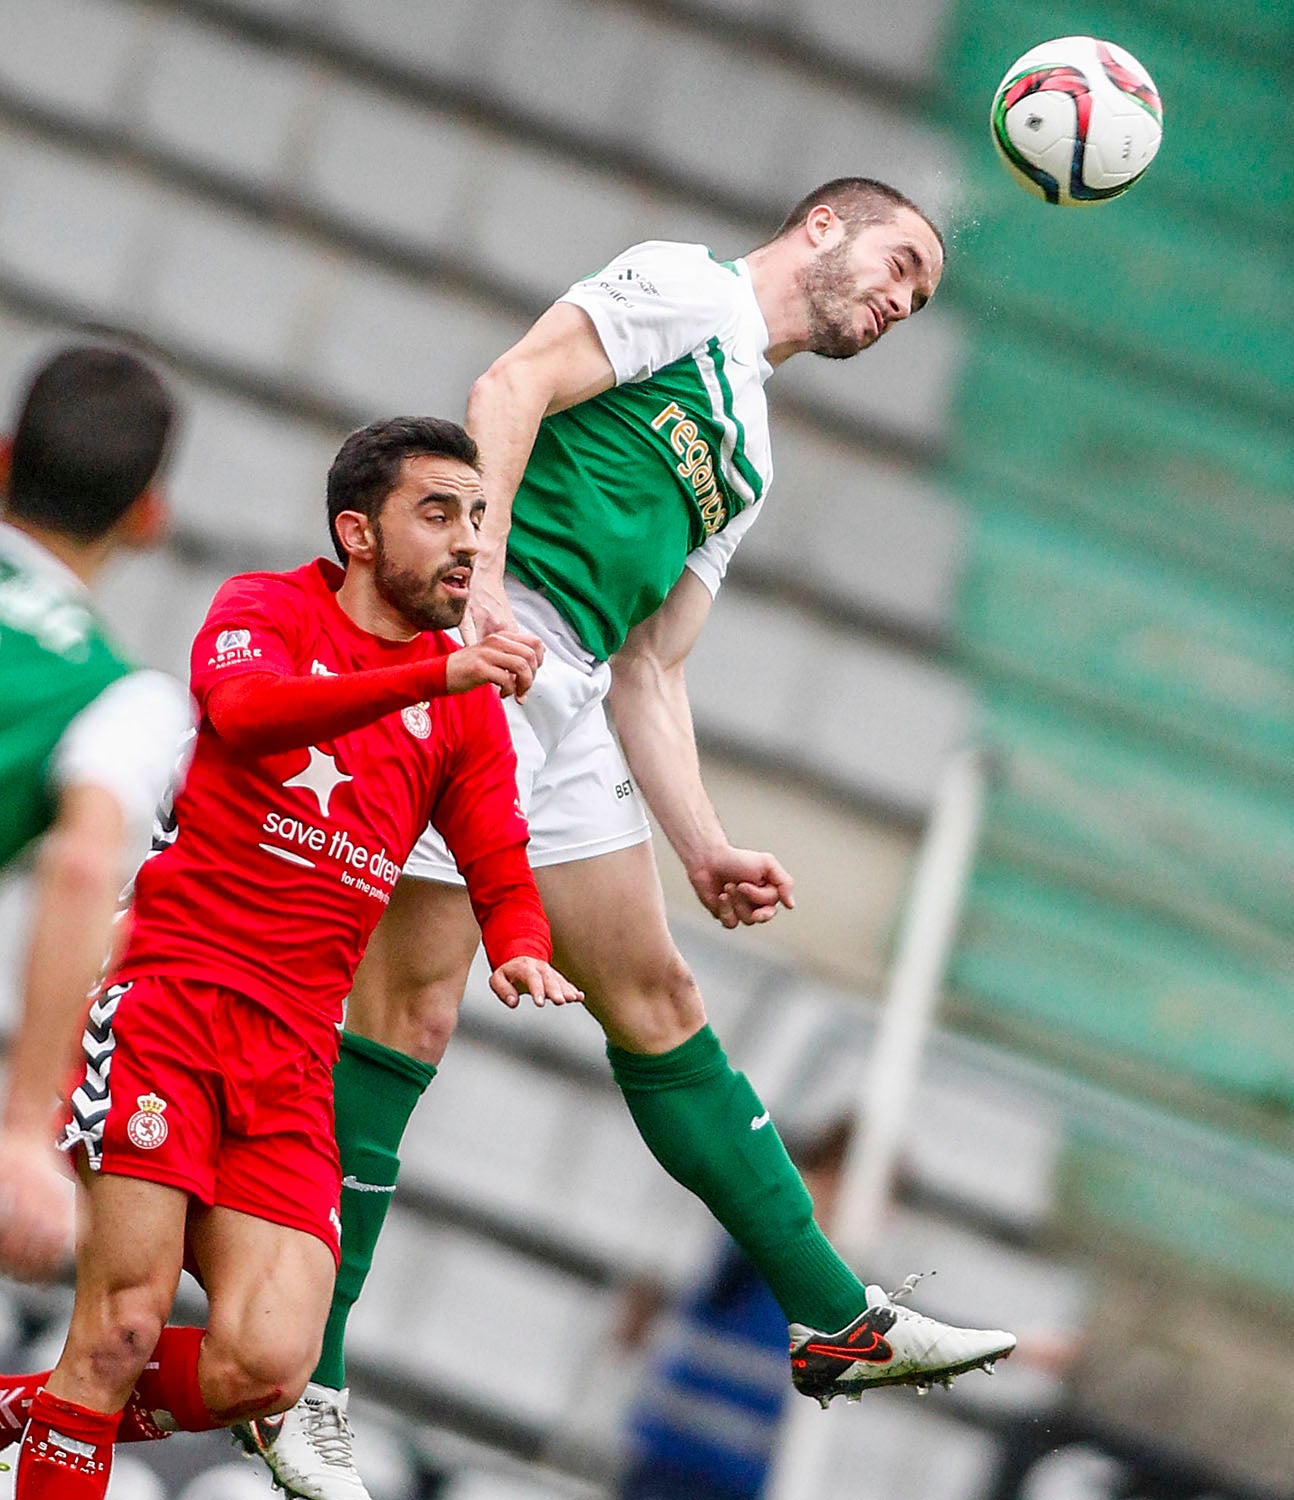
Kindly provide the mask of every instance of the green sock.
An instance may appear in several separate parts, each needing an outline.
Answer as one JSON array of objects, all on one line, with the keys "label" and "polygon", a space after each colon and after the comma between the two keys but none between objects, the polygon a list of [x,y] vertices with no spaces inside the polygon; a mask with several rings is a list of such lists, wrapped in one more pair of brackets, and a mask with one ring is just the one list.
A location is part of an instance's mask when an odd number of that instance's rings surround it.
[{"label": "green sock", "polygon": [[634,1054],[609,1044],[607,1049],[614,1075],[645,1143],[668,1173],[700,1198],[763,1274],[788,1320],[833,1333],[854,1319],[867,1304],[864,1286],[837,1254],[815,1222],[811,1198],[771,1122],[759,1098],[745,1077],[732,1069],[714,1032],[708,1025],[682,1045],[660,1056]]},{"label": "green sock", "polygon": [[[340,1054],[334,1069],[336,1131],[344,1180],[341,1198],[342,1238],[341,1259],[320,1359],[311,1379],[329,1388],[340,1389],[345,1385],[344,1338],[347,1319],[368,1274],[399,1172],[398,1148],[413,1110],[437,1069],[351,1032],[342,1032]],[[348,1187],[346,1178],[364,1186]]]}]

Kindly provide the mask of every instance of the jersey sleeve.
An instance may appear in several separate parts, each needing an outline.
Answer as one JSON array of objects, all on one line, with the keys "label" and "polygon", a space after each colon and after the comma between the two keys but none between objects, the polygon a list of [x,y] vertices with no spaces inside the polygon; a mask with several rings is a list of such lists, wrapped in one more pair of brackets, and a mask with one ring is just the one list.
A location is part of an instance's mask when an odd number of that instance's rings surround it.
[{"label": "jersey sleeve", "polygon": [[295,670],[294,643],[298,628],[296,611],[292,609],[293,587],[281,579],[261,573],[232,577],[217,591],[207,616],[194,641],[191,656],[191,690],[200,709],[205,711],[207,695],[217,683],[251,672],[289,674]]},{"label": "jersey sleeve", "polygon": [[494,689],[480,688],[462,696],[458,740],[429,820],[441,834],[463,874],[492,968],[519,953],[546,959],[551,955],[548,928],[525,854],[529,831],[517,795],[515,754],[501,701]]},{"label": "jersey sleeve", "polygon": [[134,867],[147,849],[154,813],[168,789],[181,779],[191,741],[192,703],[180,683],[157,671],[137,671],[113,682],[70,722],[59,741],[50,762],[51,781],[61,790],[93,784],[109,792],[121,806],[127,830],[124,873]]},{"label": "jersey sleeve", "polygon": [[718,336],[733,318],[735,274],[712,259],[704,246],[649,241],[626,250],[601,271],[575,284],[558,300],[580,306],[590,317],[620,385],[643,380]]},{"label": "jersey sleeve", "polygon": [[763,504],[762,499],[746,507],[724,527],[687,555],[684,565],[704,583],[712,598],[716,596],[738,543],[754,522]]}]

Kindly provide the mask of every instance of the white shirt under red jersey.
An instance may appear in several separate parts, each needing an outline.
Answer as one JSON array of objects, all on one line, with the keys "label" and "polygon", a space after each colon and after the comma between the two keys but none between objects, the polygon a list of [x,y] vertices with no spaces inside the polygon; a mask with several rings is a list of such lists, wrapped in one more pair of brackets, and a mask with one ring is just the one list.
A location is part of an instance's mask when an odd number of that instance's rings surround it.
[{"label": "white shirt under red jersey", "polygon": [[[233,988],[288,1016],[304,1007],[337,1019],[356,968],[413,844],[430,821],[461,860],[525,843],[529,832],[517,805],[515,756],[499,696],[493,687],[481,687],[390,713],[373,724],[306,748],[253,757],[230,752],[203,712],[189,776],[176,802],[168,843],[146,861],[136,878],[132,931],[115,979],[181,974]],[[412,662],[458,649],[442,632],[426,632],[405,643],[385,640],[360,629],[340,608],[335,593],[344,575],[335,565],[320,560],[291,572],[239,575],[221,586],[193,646],[191,688],[200,710],[218,682],[246,673],[339,674]]]}]

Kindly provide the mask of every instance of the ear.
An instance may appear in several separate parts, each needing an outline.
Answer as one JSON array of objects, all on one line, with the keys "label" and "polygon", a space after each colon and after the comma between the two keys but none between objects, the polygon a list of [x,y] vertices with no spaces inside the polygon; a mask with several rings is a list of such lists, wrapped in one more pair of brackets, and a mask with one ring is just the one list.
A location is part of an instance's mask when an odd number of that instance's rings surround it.
[{"label": "ear", "polygon": [[807,237],[815,250],[828,247],[835,243],[843,234],[844,226],[835,211],[827,204],[817,204],[811,209],[806,217],[804,228]]},{"label": "ear", "polygon": [[142,492],[123,515],[118,524],[118,534],[123,545],[136,549],[144,549],[157,544],[169,530],[171,515],[170,505],[161,489],[151,486]]},{"label": "ear", "polygon": [[361,512],[348,510],[339,512],[334,521],[335,533],[347,557],[366,562],[372,561],[376,554],[376,539],[369,518]]}]

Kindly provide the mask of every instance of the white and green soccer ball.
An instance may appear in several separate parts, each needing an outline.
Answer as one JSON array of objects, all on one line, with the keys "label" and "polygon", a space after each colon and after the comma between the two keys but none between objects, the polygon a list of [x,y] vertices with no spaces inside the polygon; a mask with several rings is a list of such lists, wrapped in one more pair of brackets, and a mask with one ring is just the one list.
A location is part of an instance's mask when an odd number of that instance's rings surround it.
[{"label": "white and green soccer ball", "polygon": [[1072,206],[1102,202],[1123,193],[1143,175],[1158,151],[1162,135],[1162,104],[1150,75],[1130,53],[1112,43],[1088,36],[1071,36],[1046,42],[1025,53],[1008,69],[994,96],[990,121],[993,143],[1012,177],[1027,190],[1053,204]]}]

